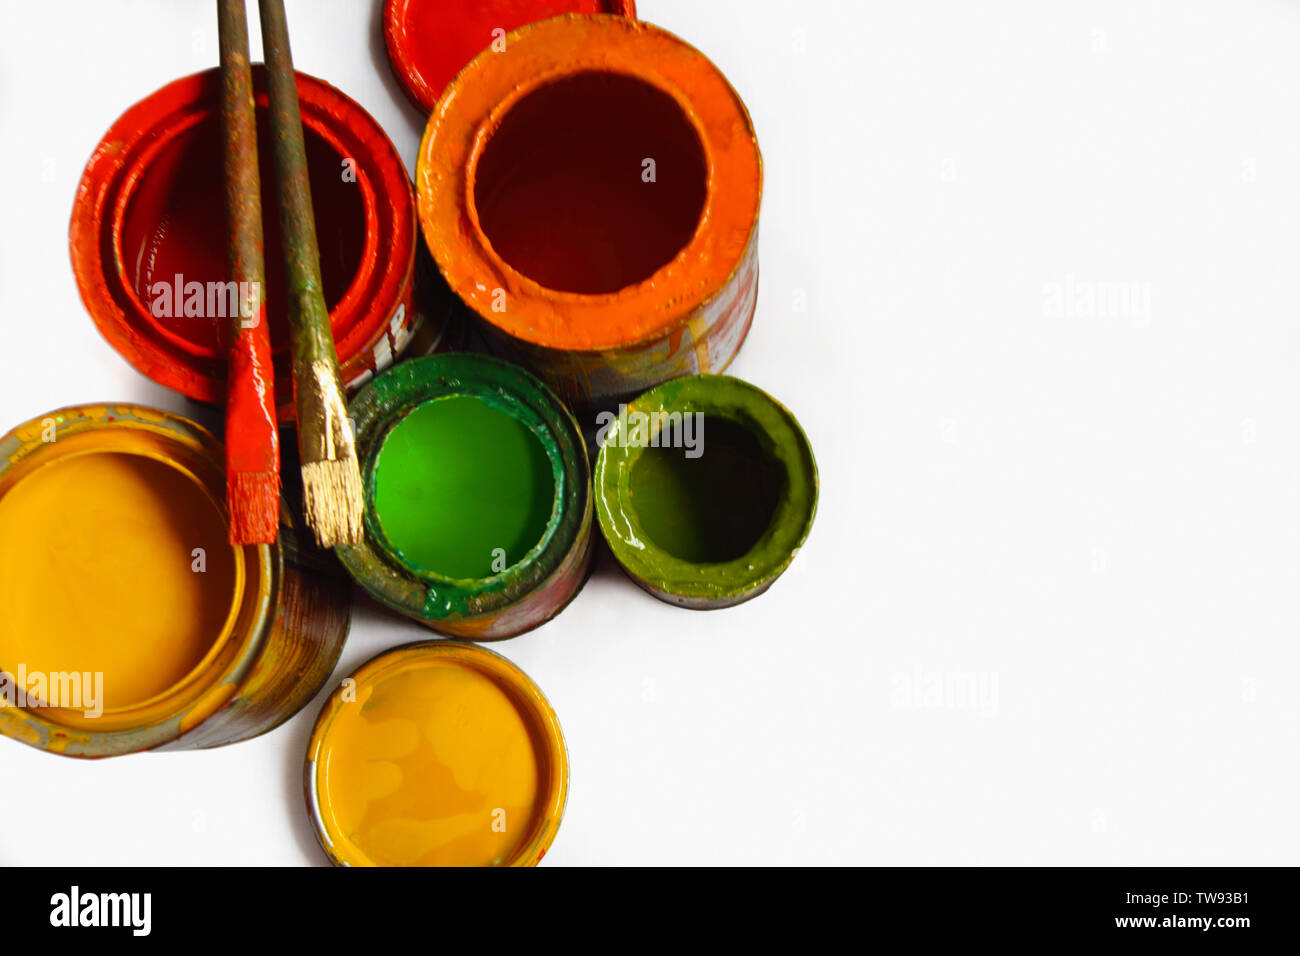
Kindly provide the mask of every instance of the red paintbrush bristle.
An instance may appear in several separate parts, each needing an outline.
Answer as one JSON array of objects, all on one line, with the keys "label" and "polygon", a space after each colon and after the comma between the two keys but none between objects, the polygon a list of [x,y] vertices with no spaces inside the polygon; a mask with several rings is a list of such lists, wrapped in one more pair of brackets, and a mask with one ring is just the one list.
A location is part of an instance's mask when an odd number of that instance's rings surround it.
[{"label": "red paintbrush bristle", "polygon": [[235,473],[228,475],[227,485],[228,507],[230,518],[230,540],[233,545],[271,543],[277,540],[279,521],[279,476],[277,471]]}]

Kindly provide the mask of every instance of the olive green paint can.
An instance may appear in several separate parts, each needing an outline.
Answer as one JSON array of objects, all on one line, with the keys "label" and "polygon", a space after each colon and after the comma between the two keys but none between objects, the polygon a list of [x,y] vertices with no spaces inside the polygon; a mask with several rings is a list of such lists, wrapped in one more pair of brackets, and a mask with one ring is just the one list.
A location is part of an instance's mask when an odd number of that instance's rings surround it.
[{"label": "olive green paint can", "polygon": [[597,520],[615,558],[638,584],[664,601],[697,610],[733,606],[761,594],[786,569],[805,540],[813,522],[818,494],[818,474],[811,448],[795,417],[767,393],[737,378],[718,375],[698,375],[672,379],[644,393],[605,421],[594,481]]}]

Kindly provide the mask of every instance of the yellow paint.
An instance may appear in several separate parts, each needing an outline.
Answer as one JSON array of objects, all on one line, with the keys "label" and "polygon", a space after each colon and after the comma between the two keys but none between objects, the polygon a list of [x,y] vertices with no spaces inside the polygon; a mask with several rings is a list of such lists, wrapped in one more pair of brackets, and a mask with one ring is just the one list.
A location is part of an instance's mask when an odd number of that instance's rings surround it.
[{"label": "yellow paint", "polygon": [[[558,723],[529,732],[539,718],[506,685],[513,675],[528,680],[503,659],[477,648],[447,643],[432,651],[395,651],[396,660],[365,676],[371,665],[358,674],[354,701],[339,693],[322,716],[311,751],[316,761],[316,791],[321,821],[333,857],[342,863],[402,866],[474,866],[534,862],[544,852],[564,799],[566,773]],[[539,755],[535,741],[543,738],[552,731],[552,746]]]},{"label": "yellow paint", "polygon": [[[229,546],[223,516],[196,480],[183,471],[144,455],[97,451],[61,457],[33,470],[0,496],[0,667],[12,673],[21,664],[29,673],[102,672],[104,705],[107,710],[134,707],[180,683],[200,662],[227,628],[238,587],[235,551]],[[196,549],[202,549],[204,570],[196,571]]]}]

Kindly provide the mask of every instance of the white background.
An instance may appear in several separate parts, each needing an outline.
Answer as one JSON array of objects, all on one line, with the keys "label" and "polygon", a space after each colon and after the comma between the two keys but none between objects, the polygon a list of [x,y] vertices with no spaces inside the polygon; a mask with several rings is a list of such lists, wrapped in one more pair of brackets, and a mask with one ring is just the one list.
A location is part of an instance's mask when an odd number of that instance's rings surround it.
[{"label": "white background", "polygon": [[[768,594],[736,609],[698,614],[656,602],[606,564],[559,619],[497,647],[535,678],[560,714],[573,762],[569,809],[546,864],[832,863],[1249,864],[1298,862],[1297,629],[1300,564],[1300,2],[721,2],[642,0],[640,13],[702,49],[722,68],[752,111],[765,161],[757,320],[732,372],[770,391],[798,415],[816,451],[823,486],[816,524],[804,550]],[[104,131],[125,108],[173,78],[217,64],[215,3],[137,2],[4,3],[0,60],[0,346],[4,428],[63,404],[111,399],[150,403],[195,415],[195,407],[137,375],[99,336],[81,304],[68,261],[67,226],[79,172]],[[303,808],[303,747],[322,698],[266,738],[214,751],[74,762],[0,739],[0,864],[323,864]],[[355,97],[380,121],[412,167],[422,122],[394,85],[383,50],[376,1],[289,3],[295,64]],[[360,601],[338,678],[383,648],[430,636],[421,627]],[[1107,313],[1086,296],[1122,287],[1139,294]],[[966,679],[984,692],[973,700],[941,692]]]}]

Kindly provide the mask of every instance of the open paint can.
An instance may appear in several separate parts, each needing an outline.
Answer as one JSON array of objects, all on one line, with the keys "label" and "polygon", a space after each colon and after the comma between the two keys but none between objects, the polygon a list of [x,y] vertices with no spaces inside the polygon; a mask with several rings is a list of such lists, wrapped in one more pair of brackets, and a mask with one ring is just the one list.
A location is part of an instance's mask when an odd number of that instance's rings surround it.
[{"label": "open paint can", "polygon": [[700,52],[661,28],[618,15],[566,15],[522,27],[504,36],[500,49],[485,49],[448,85],[429,120],[418,157],[416,178],[420,223],[430,251],[454,292],[480,317],[492,349],[530,368],[578,411],[609,407],[671,377],[724,370],[738,352],[752,320],[757,294],[757,241],[762,169],[756,138],[746,107],[718,69]]},{"label": "open paint can", "polygon": [[329,555],[300,540],[284,525],[277,545],[229,545],[222,446],[192,421],[162,411],[122,403],[63,408],[21,425],[0,438],[0,687],[0,733],[38,748],[72,756],[103,757],[156,748],[201,748],[241,741],[273,729],[304,706],[328,679],[350,626],[350,586]]},{"label": "open paint can", "polygon": [[442,633],[479,641],[511,637],[548,621],[573,598],[585,580],[591,562],[593,517],[587,449],[574,417],[546,386],[524,369],[487,356],[456,352],[405,361],[369,383],[350,404],[365,493],[364,541],[334,549],[350,573],[378,601]]},{"label": "open paint can", "polygon": [[[225,333],[241,295],[227,277],[219,70],[209,70],[170,83],[127,110],[109,130],[88,162],[79,186],[70,227],[71,258],[82,298],[101,333],[136,369],[155,381],[198,401],[218,403],[225,398]],[[409,347],[420,352],[455,346],[453,299],[439,278],[417,291],[416,230],[413,188],[396,149],[374,119],[355,102],[323,81],[298,73],[298,87],[324,291],[344,381],[355,389]],[[293,417],[285,283],[263,67],[252,68],[262,174],[267,311],[277,372],[276,399],[282,421]]]},{"label": "open paint can", "polygon": [[473,3],[463,3],[458,0],[386,0],[384,7],[384,35],[387,52],[394,75],[413,104],[423,113],[430,114],[447,83],[483,49],[503,50],[507,32],[526,24],[566,13],[607,13],[635,17],[635,0],[479,0]]},{"label": "open paint can", "polygon": [[603,535],[616,559],[638,584],[666,602],[699,610],[736,605],[764,592],[789,565],[808,535],[815,514],[819,480],[811,448],[795,417],[767,393],[734,377],[710,375],[676,378],[645,393],[604,421],[594,480],[597,517]]},{"label": "open paint can", "polygon": [[322,709],[309,741],[304,780],[309,812],[322,848],[335,864],[357,866],[531,866],[540,861],[554,841],[565,807],[568,783],[568,758],[558,719],[538,687],[515,664],[479,646],[456,642],[426,642],[392,649],[372,659],[341,684]]}]

